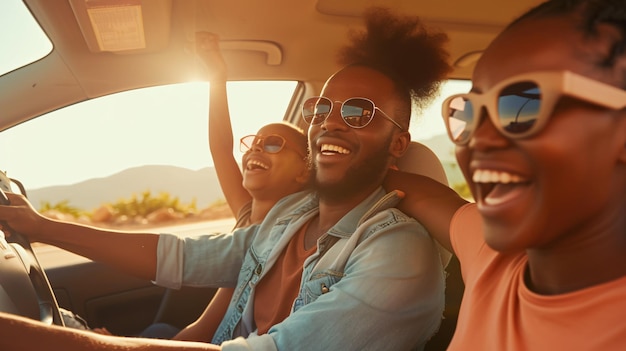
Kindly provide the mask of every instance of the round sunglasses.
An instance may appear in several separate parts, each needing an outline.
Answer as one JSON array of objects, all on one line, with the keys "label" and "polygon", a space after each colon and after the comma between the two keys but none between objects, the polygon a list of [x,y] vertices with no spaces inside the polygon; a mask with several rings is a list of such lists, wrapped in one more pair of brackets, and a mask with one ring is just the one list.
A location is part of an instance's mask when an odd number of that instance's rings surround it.
[{"label": "round sunglasses", "polygon": [[[264,152],[268,153],[273,154],[280,152],[284,148],[287,143],[286,139],[282,136],[277,134],[273,134],[265,136],[259,135],[249,135],[245,136],[240,139],[240,151],[245,153],[256,147],[260,148]],[[301,152],[294,148],[292,150],[302,156]]]},{"label": "round sunglasses", "polygon": [[529,73],[512,77],[499,83],[485,93],[477,93],[457,94],[449,97],[443,102],[442,113],[449,137],[456,145],[464,145],[468,143],[480,123],[483,108],[485,109],[491,122],[501,134],[511,139],[527,138],[536,134],[544,128],[560,98],[566,96],[604,107],[617,110],[626,108],[626,91],[611,85],[582,76],[569,71],[547,71]]},{"label": "round sunglasses", "polygon": [[[401,125],[390,117],[383,111],[379,108],[375,106],[374,102],[366,98],[358,97],[354,97],[344,101],[341,105],[340,113],[343,120],[348,126],[358,129],[366,127],[373,119],[376,111],[380,112],[383,117],[402,130],[405,130]],[[306,100],[302,107],[302,115],[305,121],[312,125],[317,125],[323,123],[331,113],[334,103],[329,99],[325,97],[313,97]]]}]

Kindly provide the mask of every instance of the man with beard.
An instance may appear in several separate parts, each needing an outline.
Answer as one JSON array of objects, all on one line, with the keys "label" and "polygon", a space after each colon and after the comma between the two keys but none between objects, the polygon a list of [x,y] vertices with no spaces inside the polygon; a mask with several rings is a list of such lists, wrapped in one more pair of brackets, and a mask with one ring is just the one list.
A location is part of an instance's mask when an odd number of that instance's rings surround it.
[{"label": "man with beard", "polygon": [[[229,349],[296,350],[300,349],[339,350],[387,349],[400,350],[423,347],[440,325],[444,304],[444,269],[436,246],[422,225],[393,207],[400,200],[399,192],[386,193],[381,185],[387,171],[404,152],[411,141],[408,129],[412,103],[428,101],[436,92],[440,81],[449,70],[444,49],[445,35],[428,33],[417,18],[397,18],[384,9],[374,9],[366,13],[368,31],[354,36],[353,45],[341,52],[342,69],[328,79],[320,96],[305,100],[302,111],[303,117],[310,126],[308,134],[315,189],[290,195],[279,201],[261,223],[226,234],[183,238],[168,234],[127,234],[50,220],[39,216],[21,196],[10,196],[13,207],[0,207],[0,219],[16,230],[36,240],[54,244],[168,287],[192,286],[235,287],[231,303],[212,341],[214,345],[113,337],[51,327],[38,327],[22,319],[12,318],[2,330],[23,335],[14,339],[35,349],[39,345],[62,345],[66,349],[116,350]],[[37,338],[31,338],[29,332],[37,332]],[[0,322],[7,322],[4,314]]]}]

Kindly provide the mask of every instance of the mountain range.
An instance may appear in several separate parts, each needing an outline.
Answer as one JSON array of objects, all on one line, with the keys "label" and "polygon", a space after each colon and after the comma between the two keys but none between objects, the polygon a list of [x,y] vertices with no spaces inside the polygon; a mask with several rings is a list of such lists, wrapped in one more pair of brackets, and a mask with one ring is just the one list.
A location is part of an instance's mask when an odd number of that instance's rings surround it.
[{"label": "mountain range", "polygon": [[214,167],[209,167],[197,170],[165,165],[147,165],[128,169],[104,178],[94,178],[71,185],[55,186],[31,190],[27,190],[28,198],[37,209],[44,201],[53,205],[62,201],[67,201],[70,206],[85,210],[92,210],[106,203],[115,203],[122,199],[129,199],[133,194],[138,196],[149,190],[153,196],[157,196],[161,193],[166,192],[172,197],[177,197],[183,204],[187,204],[195,199],[198,209],[206,208],[210,204],[224,197],[218,182]]}]

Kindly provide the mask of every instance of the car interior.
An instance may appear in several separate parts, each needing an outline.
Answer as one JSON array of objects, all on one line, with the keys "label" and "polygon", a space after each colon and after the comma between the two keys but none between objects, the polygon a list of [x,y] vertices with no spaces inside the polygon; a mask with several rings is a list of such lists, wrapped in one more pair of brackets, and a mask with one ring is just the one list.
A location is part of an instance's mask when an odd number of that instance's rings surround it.
[{"label": "car interior", "polygon": [[[218,188],[208,152],[207,133],[208,90],[207,71],[194,52],[195,33],[201,31],[216,33],[228,68],[229,97],[235,141],[268,122],[286,120],[307,129],[299,110],[304,99],[319,94],[326,79],[339,68],[334,54],[348,42],[350,31],[363,28],[361,13],[370,6],[387,7],[400,14],[417,15],[432,29],[445,32],[449,37],[448,48],[453,69],[442,88],[441,99],[435,100],[427,111],[416,111],[411,125],[412,145],[397,166],[402,170],[426,175],[463,192],[463,180],[455,163],[452,143],[447,140],[440,114],[440,101],[451,92],[467,92],[471,87],[471,72],[484,47],[512,20],[542,0],[520,0],[506,3],[496,0],[299,0],[248,1],[176,0],[3,0],[0,10],[0,48],[5,58],[0,58],[0,146],[4,151],[0,161],[2,190],[24,193],[35,206],[74,205],[90,210],[102,202],[112,202],[146,190],[171,192],[172,196],[186,197],[198,207],[219,202],[221,192],[206,189],[205,182]],[[163,288],[52,246],[33,243],[17,233],[4,240],[0,235],[0,249],[7,254],[19,256],[31,272],[24,275],[24,268],[5,258],[0,267],[0,286],[10,298],[0,298],[0,310],[62,325],[58,307],[77,313],[92,327],[105,327],[115,335],[134,335],[153,322],[166,322],[182,328],[197,318],[215,292],[214,288],[184,288],[176,291]],[[453,334],[463,289],[461,274],[455,257],[451,257],[447,270],[446,305],[441,328],[427,346],[427,350],[445,350]],[[170,231],[186,235],[210,232],[230,231],[233,221],[206,221],[199,227],[151,226],[150,231]],[[127,170],[158,165],[158,174],[145,172],[131,177]],[[187,178],[180,168],[213,172]],[[117,160],[116,169],[103,167]],[[110,196],[95,199],[96,193]]]}]

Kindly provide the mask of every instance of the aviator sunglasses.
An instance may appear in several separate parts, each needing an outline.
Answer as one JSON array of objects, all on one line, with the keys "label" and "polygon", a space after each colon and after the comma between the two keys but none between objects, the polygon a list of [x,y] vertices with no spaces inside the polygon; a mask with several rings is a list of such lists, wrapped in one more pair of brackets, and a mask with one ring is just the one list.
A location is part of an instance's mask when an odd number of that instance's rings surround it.
[{"label": "aviator sunglasses", "polygon": [[[286,140],[283,136],[276,134],[264,136],[260,135],[249,135],[245,136],[240,139],[240,151],[244,153],[249,152],[253,147],[258,147],[262,150],[267,153],[274,154],[280,152],[284,148],[286,144]],[[294,149],[292,150],[302,156],[298,150]]]},{"label": "aviator sunglasses", "polygon": [[449,97],[443,102],[442,111],[444,122],[450,138],[456,145],[463,145],[467,144],[480,123],[482,110],[485,109],[492,123],[501,134],[511,139],[527,138],[539,132],[546,124],[560,98],[566,96],[607,108],[618,110],[626,107],[626,91],[611,85],[604,83],[567,71],[547,71],[530,73],[512,77],[503,81],[484,93],[477,93],[457,94]]},{"label": "aviator sunglasses", "polygon": [[[374,102],[366,98],[358,97],[354,97],[344,101],[341,105],[340,113],[343,120],[348,126],[358,129],[366,127],[372,120],[376,111],[380,112],[383,117],[402,130],[405,130],[399,123],[395,121],[379,108],[375,106]],[[302,107],[302,114],[305,121],[312,125],[317,125],[323,123],[331,113],[334,103],[329,99],[325,97],[313,97],[306,100]]]}]

